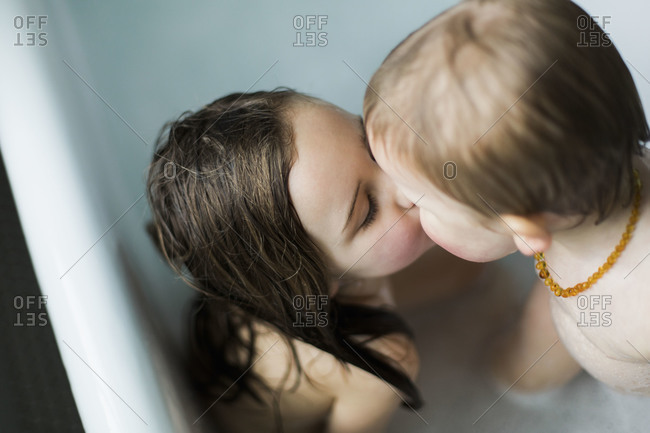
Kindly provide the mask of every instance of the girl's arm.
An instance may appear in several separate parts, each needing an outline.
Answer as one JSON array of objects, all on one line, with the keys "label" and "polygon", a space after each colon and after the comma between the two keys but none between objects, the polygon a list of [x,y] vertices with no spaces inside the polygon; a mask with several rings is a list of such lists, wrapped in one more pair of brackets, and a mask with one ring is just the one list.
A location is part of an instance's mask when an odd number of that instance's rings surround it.
[{"label": "girl's arm", "polygon": [[[348,371],[341,371],[331,383],[335,395],[335,399],[328,424],[328,433],[352,433],[379,432],[384,431],[395,410],[403,401],[399,391],[387,382],[380,378],[356,367],[351,366]],[[372,347],[396,360],[408,374],[413,381],[419,367],[419,362],[414,344],[407,337],[399,335],[390,335],[373,342]]]},{"label": "girl's arm", "polygon": [[[399,391],[382,378],[354,366],[344,367],[337,363],[337,374],[329,375],[328,388],[335,398],[328,425],[328,433],[351,433],[380,432],[384,430],[394,411],[403,402]],[[374,279],[364,280],[349,288],[342,288],[338,295],[338,302],[358,304],[376,307],[394,307],[389,278]],[[395,360],[413,381],[419,368],[419,361],[413,341],[404,335],[392,334],[367,343],[369,347]]]},{"label": "girl's arm", "polygon": [[[298,373],[289,347],[283,342],[278,342],[254,365],[254,370],[263,377],[269,386],[274,389],[282,388],[284,393],[294,393],[294,398],[308,398],[315,393],[321,396],[329,396],[332,401],[327,424],[327,433],[356,433],[371,432],[375,433],[383,431],[397,406],[402,402],[399,391],[381,378],[362,369],[351,365],[344,365],[331,355],[303,342],[295,340],[293,342],[305,376],[301,380],[298,389],[291,390]],[[354,286],[342,287],[336,296],[340,302],[359,304],[377,307],[389,307],[393,305],[388,278],[367,279]],[[395,360],[413,381],[419,368],[419,361],[414,343],[406,336],[399,334],[391,334],[367,343],[367,346]],[[261,351],[265,348],[271,347],[280,337],[275,332],[259,327],[257,343]],[[279,368],[282,364],[289,368]]]}]

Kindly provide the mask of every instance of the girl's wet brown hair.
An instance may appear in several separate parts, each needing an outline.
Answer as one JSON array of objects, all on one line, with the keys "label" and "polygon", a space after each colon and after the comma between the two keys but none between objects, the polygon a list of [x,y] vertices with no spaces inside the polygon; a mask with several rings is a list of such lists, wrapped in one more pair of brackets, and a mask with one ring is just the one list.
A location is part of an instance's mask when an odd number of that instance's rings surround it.
[{"label": "girl's wet brown hair", "polygon": [[197,382],[207,397],[218,396],[234,383],[228,396],[235,398],[242,390],[258,398],[259,389],[265,389],[263,382],[250,370],[255,354],[255,321],[261,321],[277,329],[287,340],[298,339],[330,353],[340,360],[375,374],[400,389],[411,406],[419,406],[420,399],[416,388],[406,374],[391,360],[361,343],[354,335],[375,338],[394,332],[409,333],[402,319],[385,310],[340,304],[333,297],[326,304],[327,326],[295,326],[308,311],[323,312],[322,306],[307,302],[294,304],[294,297],[327,296],[332,276],[323,253],[307,234],[293,206],[288,187],[288,177],[296,156],[289,110],[317,101],[287,88],[270,92],[236,93],[220,98],[196,112],[187,112],[162,130],[148,173],[147,191],[153,219],[149,229],[159,249],[174,271],[201,293],[195,304],[191,334],[191,368]]}]

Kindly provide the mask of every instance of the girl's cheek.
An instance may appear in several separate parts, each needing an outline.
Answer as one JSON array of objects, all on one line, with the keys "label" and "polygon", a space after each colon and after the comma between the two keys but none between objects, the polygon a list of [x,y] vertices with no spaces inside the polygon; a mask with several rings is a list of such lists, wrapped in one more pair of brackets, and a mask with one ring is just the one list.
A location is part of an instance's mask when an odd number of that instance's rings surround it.
[{"label": "girl's cheek", "polygon": [[[432,243],[427,239],[423,231],[418,218],[409,218],[405,217],[397,223],[377,242],[373,248],[373,252],[370,263],[374,263],[379,268],[386,273],[390,273],[395,272],[405,267],[419,257]],[[385,232],[381,231],[379,236]]]}]

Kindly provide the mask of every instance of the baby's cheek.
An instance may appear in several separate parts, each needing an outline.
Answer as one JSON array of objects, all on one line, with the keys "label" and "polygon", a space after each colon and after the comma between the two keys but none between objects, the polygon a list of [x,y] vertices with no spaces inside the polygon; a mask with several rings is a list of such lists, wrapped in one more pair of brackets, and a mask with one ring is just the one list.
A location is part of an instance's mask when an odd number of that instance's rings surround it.
[{"label": "baby's cheek", "polygon": [[427,212],[420,209],[420,221],[422,229],[429,238],[437,243],[440,240],[437,232],[439,231],[435,226],[433,222],[434,217]]},{"label": "baby's cheek", "polygon": [[455,232],[454,228],[449,226],[442,227],[438,219],[426,212],[421,211],[421,217],[420,221],[424,232],[428,237],[438,245],[455,256],[468,260],[473,260],[467,256],[464,251],[467,247],[467,242],[461,242],[459,238],[451,237],[447,234]]}]

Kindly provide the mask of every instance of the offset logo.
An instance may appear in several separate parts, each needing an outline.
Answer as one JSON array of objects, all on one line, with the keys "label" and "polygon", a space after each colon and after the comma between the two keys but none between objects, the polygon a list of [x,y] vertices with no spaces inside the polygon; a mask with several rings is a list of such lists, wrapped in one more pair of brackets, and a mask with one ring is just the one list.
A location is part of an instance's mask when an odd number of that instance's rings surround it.
[{"label": "offset logo", "polygon": [[293,324],[294,327],[324,327],[328,325],[327,309],[328,299],[328,295],[296,295],[293,299],[293,306],[296,311],[296,318]]},{"label": "offset logo", "polygon": [[443,166],[443,175],[446,180],[452,180],[456,178],[457,174],[457,166],[455,162],[451,161],[447,161]]},{"label": "offset logo", "polygon": [[607,310],[612,304],[612,295],[579,295],[576,300],[579,311],[579,320],[576,324],[580,327],[609,327],[612,323],[612,312]]},{"label": "offset logo", "polygon": [[296,15],[293,19],[293,26],[296,31],[296,39],[292,46],[297,47],[324,47],[328,45],[327,32],[323,31],[323,30],[328,20],[328,15]]},{"label": "offset logo", "polygon": [[16,30],[16,38],[14,42],[14,46],[36,46],[41,47],[46,46],[48,42],[47,38],[47,34],[44,30],[47,24],[48,15],[33,15],[21,16],[19,15],[14,17],[13,22],[14,29]]},{"label": "offset logo", "polygon": [[[609,37],[609,33],[605,32],[606,27],[611,23],[611,16],[591,16],[591,20],[589,16],[582,15],[577,18],[577,26],[580,31],[579,40],[577,44],[578,47],[609,47],[612,43]],[[601,21],[602,33],[598,28],[598,21]]]},{"label": "offset logo", "polygon": [[47,296],[37,296],[31,295],[29,296],[15,296],[13,304],[16,311],[16,319],[13,325],[15,327],[33,327],[38,326],[40,327],[48,325],[47,312],[45,311],[45,307],[47,300]]}]

